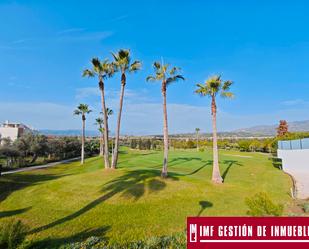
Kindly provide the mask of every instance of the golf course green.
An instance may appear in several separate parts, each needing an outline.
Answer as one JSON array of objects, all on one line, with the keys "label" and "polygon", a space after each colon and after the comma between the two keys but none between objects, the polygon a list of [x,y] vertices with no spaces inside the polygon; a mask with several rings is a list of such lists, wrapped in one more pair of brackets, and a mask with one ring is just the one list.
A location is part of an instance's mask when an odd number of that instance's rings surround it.
[{"label": "golf course green", "polygon": [[216,185],[211,182],[212,162],[212,156],[211,151],[198,152],[194,150],[170,150],[168,171],[169,177],[165,179],[160,178],[160,172],[162,165],[162,151],[145,151],[131,150],[125,147],[120,150],[119,168],[115,170],[103,170],[103,158],[97,157],[87,159],[84,165],[76,162],[59,165],[51,168],[13,174],[0,177],[0,223],[12,218],[19,219],[30,227],[30,231],[27,238],[50,245],[59,244],[79,238],[83,239],[94,235],[106,237],[110,241],[124,242],[137,240],[155,236],[168,235],[185,231],[186,217],[191,216],[245,216],[248,208],[245,203],[245,198],[260,192],[266,192],[274,202],[287,206],[291,202],[290,191],[293,182],[286,174],[274,167],[266,154],[258,153],[247,153],[232,151],[219,151],[221,175],[224,179],[224,184]]}]

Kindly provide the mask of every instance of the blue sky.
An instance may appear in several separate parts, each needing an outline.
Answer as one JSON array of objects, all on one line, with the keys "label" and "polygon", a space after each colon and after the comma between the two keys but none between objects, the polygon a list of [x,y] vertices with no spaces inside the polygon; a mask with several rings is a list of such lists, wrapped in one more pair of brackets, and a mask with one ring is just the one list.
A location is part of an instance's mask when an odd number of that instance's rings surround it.
[{"label": "blue sky", "polygon": [[[233,89],[236,95],[234,100],[218,100],[219,115],[218,120],[219,130],[224,131],[255,125],[277,123],[280,118],[290,121],[309,119],[309,34],[308,30],[309,18],[307,12],[309,5],[308,1],[127,1],[30,1],[1,1],[0,2],[0,87],[0,121],[8,120],[24,122],[38,129],[80,129],[80,119],[72,116],[73,108],[79,103],[88,103],[94,111],[88,118],[88,129],[94,129],[93,120],[98,114],[100,107],[96,80],[81,78],[82,69],[88,68],[91,57],[108,58],[111,51],[116,51],[120,48],[130,48],[133,59],[142,60],[143,70],[128,77],[122,127],[123,134],[145,134],[162,133],[162,114],[160,84],[145,82],[146,76],[152,73],[151,63],[163,57],[164,61],[182,68],[186,81],[171,85],[168,90],[168,105],[170,133],[192,132],[196,126],[205,132],[211,131],[209,99],[194,95],[195,84],[214,74],[222,74],[223,79],[229,79],[235,82]],[[111,119],[111,130],[114,130],[118,105],[119,81],[120,75],[116,75],[106,82],[108,105],[114,109],[115,114]]]}]

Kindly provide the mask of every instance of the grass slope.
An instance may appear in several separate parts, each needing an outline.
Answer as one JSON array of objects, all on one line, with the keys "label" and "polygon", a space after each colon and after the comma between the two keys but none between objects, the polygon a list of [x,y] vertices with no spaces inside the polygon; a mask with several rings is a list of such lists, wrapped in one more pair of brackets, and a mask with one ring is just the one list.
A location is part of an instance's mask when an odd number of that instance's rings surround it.
[{"label": "grass slope", "polygon": [[219,186],[215,186],[210,182],[212,161],[210,152],[197,152],[193,150],[178,150],[170,152],[169,165],[169,179],[163,180],[159,177],[163,153],[155,151],[134,151],[123,149],[120,156],[119,169],[112,171],[104,171],[102,166],[103,160],[98,157],[88,159],[83,167],[77,162],[65,164],[52,168],[16,174],[0,177],[0,222],[13,217],[23,220],[30,227],[31,231],[27,238],[39,241],[38,245],[46,248],[72,240],[89,237],[93,235],[104,236],[111,241],[122,242],[169,234],[184,231],[187,216],[245,216],[247,209],[244,202],[245,198],[261,191],[267,192],[273,200],[286,205],[290,203],[289,191],[291,184],[289,177],[279,170],[273,167],[266,155],[255,153],[246,153],[227,151],[220,151],[220,165],[225,183]]}]

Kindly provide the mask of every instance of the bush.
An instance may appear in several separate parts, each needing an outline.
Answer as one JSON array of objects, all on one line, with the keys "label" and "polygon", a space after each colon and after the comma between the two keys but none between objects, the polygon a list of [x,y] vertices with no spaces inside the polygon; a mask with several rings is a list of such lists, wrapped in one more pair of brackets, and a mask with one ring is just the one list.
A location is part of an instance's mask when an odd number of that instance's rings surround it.
[{"label": "bush", "polygon": [[262,193],[257,193],[257,194],[250,198],[246,198],[245,202],[249,208],[247,212],[248,215],[253,216],[281,216],[283,212],[283,205],[273,203],[272,201],[266,193],[260,192]]},{"label": "bush", "polygon": [[100,248],[96,246],[101,242],[103,243],[103,239],[102,239],[98,237],[93,236],[82,242],[71,243],[66,245],[60,246],[60,248],[58,249],[85,249]]},{"label": "bush", "polygon": [[309,203],[306,203],[303,205],[303,209],[305,213],[309,213]]},{"label": "bush", "polygon": [[149,238],[145,240],[130,242],[122,244],[118,243],[110,244],[106,241],[101,238],[95,237],[91,237],[86,240],[87,241],[74,243],[64,245],[59,249],[173,249],[177,249],[186,248],[186,233],[180,233],[171,236],[153,237]]},{"label": "bush", "polygon": [[27,228],[19,219],[18,221],[14,220],[10,220],[10,221],[4,224],[0,227],[0,248],[3,249],[15,249],[22,244],[25,238],[27,230]]},{"label": "bush", "polygon": [[199,148],[199,152],[204,152],[205,150],[205,148],[201,147],[203,148]]}]

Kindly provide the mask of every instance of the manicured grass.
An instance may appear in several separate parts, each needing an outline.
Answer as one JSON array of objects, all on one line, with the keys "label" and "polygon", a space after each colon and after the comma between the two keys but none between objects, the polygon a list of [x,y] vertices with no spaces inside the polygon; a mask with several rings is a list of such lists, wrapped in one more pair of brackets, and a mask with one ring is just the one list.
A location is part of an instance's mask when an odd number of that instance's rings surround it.
[{"label": "manicured grass", "polygon": [[13,217],[20,219],[28,225],[31,231],[27,238],[39,241],[38,246],[49,248],[64,242],[81,238],[86,238],[93,235],[104,236],[111,241],[123,242],[141,239],[152,236],[167,235],[184,231],[187,216],[245,216],[247,209],[243,199],[258,192],[265,191],[274,201],[287,205],[292,201],[289,196],[291,184],[289,177],[279,170],[273,167],[267,155],[256,153],[246,153],[227,151],[220,151],[220,167],[225,181],[224,185],[214,185],[210,182],[211,174],[211,153],[192,150],[179,150],[170,152],[169,165],[169,178],[165,180],[160,178],[162,152],[152,151],[134,151],[123,148],[120,157],[119,169],[103,171],[103,160],[99,157],[87,159],[85,166],[80,166],[78,162],[60,165],[53,168],[28,172],[0,177],[0,222]]}]

